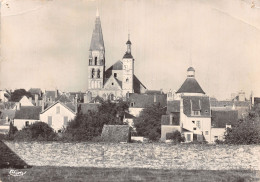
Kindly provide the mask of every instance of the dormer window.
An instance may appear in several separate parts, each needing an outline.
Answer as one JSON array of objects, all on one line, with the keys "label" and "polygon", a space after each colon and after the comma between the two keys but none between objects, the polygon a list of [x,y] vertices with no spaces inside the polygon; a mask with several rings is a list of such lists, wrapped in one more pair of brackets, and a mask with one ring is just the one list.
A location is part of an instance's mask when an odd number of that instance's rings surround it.
[{"label": "dormer window", "polygon": [[201,115],[200,111],[192,111],[191,115],[196,116],[200,116]]}]

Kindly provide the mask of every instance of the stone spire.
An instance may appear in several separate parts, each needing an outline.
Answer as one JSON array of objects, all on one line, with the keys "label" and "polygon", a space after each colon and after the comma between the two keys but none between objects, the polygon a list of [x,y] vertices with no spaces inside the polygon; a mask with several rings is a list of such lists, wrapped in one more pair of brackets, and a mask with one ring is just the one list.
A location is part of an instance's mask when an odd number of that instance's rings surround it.
[{"label": "stone spire", "polygon": [[103,51],[105,50],[103,36],[102,31],[100,18],[98,9],[97,8],[96,14],[95,27],[93,31],[91,42],[90,49],[90,51]]}]

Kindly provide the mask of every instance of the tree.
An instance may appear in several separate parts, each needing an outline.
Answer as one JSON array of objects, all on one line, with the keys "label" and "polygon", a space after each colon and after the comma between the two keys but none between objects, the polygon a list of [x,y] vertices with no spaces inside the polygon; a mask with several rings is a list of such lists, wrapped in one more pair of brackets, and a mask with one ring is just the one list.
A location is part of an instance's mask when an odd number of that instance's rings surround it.
[{"label": "tree", "polygon": [[123,113],[128,110],[129,106],[128,103],[121,100],[117,103],[114,103],[108,100],[102,103],[101,104],[98,108],[98,112],[92,111],[91,111],[87,114],[77,114],[76,118],[68,124],[64,134],[64,138],[68,140],[79,141],[89,141],[98,136],[100,136],[104,125],[106,124],[113,125],[123,125]]},{"label": "tree", "polygon": [[173,142],[177,143],[184,142],[185,141],[185,137],[182,136],[180,132],[176,130],[177,131],[175,131],[171,133],[167,133],[166,135],[166,139],[173,140]]},{"label": "tree", "polygon": [[21,140],[28,141],[32,140],[41,141],[50,141],[55,140],[57,136],[53,129],[46,123],[42,122],[37,122],[32,124],[27,127],[25,127],[20,131],[16,132],[15,136],[14,134],[14,139],[17,140]]},{"label": "tree", "polygon": [[260,144],[260,112],[259,108],[255,108],[257,107],[251,109],[246,117],[238,122],[238,124],[234,126],[231,127],[233,128],[228,128],[225,135],[225,143],[230,144]]},{"label": "tree", "polygon": [[32,95],[29,91],[28,93],[25,89],[19,89],[15,90],[15,91],[11,93],[11,101],[16,102],[20,101],[20,100],[23,96],[32,97]]},{"label": "tree", "polygon": [[157,104],[153,105],[143,109],[140,114],[140,116],[134,119],[134,124],[136,128],[137,134],[138,135],[146,137],[154,141],[159,139],[161,135],[161,116],[165,114],[166,114],[166,108],[163,108],[160,104]]}]

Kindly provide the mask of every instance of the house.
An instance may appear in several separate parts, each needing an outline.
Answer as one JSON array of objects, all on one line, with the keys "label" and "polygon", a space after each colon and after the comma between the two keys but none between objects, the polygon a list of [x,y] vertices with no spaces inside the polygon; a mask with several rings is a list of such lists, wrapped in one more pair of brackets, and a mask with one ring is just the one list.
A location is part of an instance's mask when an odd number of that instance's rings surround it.
[{"label": "house", "polygon": [[151,106],[155,104],[159,104],[163,107],[166,107],[167,105],[167,95],[160,92],[159,91],[159,95],[158,93],[149,94],[145,94],[129,93],[127,97],[127,99],[130,104],[129,109],[129,113],[134,116],[137,117],[138,117],[141,111],[145,108]]},{"label": "house", "polygon": [[201,87],[195,78],[195,69],[191,66],[187,71],[187,78],[178,90],[174,93],[171,92],[166,95],[170,98],[167,98],[167,111],[166,115],[163,115],[161,119],[161,140],[164,141],[167,139],[166,134],[176,131],[180,131],[185,138],[187,143],[195,140],[201,141],[204,140],[211,142],[211,117],[210,100]]},{"label": "house", "polygon": [[54,103],[46,108],[46,109],[42,107],[42,112],[40,112],[40,119],[41,121],[46,123],[51,127],[57,132],[60,132],[67,126],[68,122],[74,119],[76,115],[77,111],[77,105],[76,105],[72,103],[66,103],[66,104],[59,101],[58,101]]},{"label": "house", "polygon": [[14,126],[16,126],[18,130],[21,130],[22,128],[34,123],[40,121],[39,115],[41,111],[41,106],[21,106],[21,102],[20,104],[17,104],[17,105],[14,118]]},{"label": "house", "polygon": [[24,95],[20,100],[19,102],[21,105],[22,106],[34,106],[33,102],[32,104],[32,100],[31,96],[28,100],[28,97]]}]

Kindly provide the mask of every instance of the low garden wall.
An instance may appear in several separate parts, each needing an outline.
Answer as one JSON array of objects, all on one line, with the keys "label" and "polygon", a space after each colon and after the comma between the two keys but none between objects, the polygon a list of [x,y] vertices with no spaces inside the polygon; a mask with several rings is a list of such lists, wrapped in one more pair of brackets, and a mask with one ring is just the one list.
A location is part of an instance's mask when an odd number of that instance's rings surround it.
[{"label": "low garden wall", "polygon": [[152,143],[145,144],[141,143],[120,144],[106,143],[66,143],[52,142],[48,143],[32,142],[13,142],[5,141],[5,144],[24,160],[27,164],[37,166],[62,166],[85,167],[127,167],[131,168],[135,167],[161,169],[183,169],[190,170],[194,169],[199,170],[234,170],[238,169],[253,170],[260,170],[260,145],[240,146],[218,145],[183,144],[179,145]]}]

